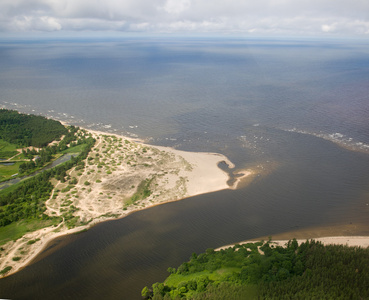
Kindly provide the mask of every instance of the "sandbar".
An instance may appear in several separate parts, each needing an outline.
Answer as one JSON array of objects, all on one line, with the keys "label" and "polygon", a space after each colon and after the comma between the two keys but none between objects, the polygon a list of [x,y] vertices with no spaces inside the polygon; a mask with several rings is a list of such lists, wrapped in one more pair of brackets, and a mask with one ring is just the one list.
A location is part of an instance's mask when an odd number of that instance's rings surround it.
[{"label": "sandbar", "polygon": [[[369,247],[369,236],[334,236],[330,237],[323,237],[313,238],[314,241],[320,242],[325,245],[346,245],[350,247],[358,247],[365,248]],[[276,246],[285,246],[290,240],[271,240],[271,244],[273,244]],[[236,244],[232,244],[224,246],[214,249],[217,251],[235,246]],[[255,243],[261,240],[248,240],[250,241],[245,241],[238,243],[236,243],[240,245],[250,243]],[[300,244],[306,241],[308,239],[295,239]]]},{"label": "sandbar", "polygon": [[[65,220],[56,227],[50,227],[28,233],[18,240],[9,242],[2,246],[3,250],[0,259],[0,271],[7,267],[12,269],[3,276],[8,276],[29,264],[48,244],[52,240],[60,236],[74,233],[87,229],[96,224],[107,220],[125,217],[133,212],[168,202],[181,200],[192,196],[236,187],[241,178],[231,186],[227,183],[230,177],[227,173],[218,167],[219,162],[225,162],[230,169],[235,167],[226,156],[216,153],[205,153],[181,151],[172,148],[148,145],[139,140],[115,134],[82,129],[96,139],[96,143],[85,162],[85,167],[81,169],[75,167],[67,172],[69,183],[72,178],[78,181],[71,186],[67,181],[63,183],[53,178],[54,189],[50,198],[45,204],[47,208],[46,213],[52,216],[62,216],[67,211],[73,209],[73,214],[78,220],[72,229]],[[139,186],[146,184],[150,193],[143,198],[132,200]],[[243,172],[246,176],[253,174],[249,169]],[[17,257],[17,261],[12,260]]]}]

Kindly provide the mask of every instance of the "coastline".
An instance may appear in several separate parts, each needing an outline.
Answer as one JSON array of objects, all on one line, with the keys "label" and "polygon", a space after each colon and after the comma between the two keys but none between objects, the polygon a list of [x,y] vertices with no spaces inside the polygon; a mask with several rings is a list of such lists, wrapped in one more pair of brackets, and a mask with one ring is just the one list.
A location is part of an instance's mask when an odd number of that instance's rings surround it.
[{"label": "coastline", "polygon": [[[312,238],[312,239],[325,245],[346,245],[350,247],[360,247],[365,248],[369,247],[369,236],[330,236],[328,237],[324,237]],[[255,243],[260,241],[263,239],[253,239],[255,240],[250,240],[224,246],[215,249],[215,251],[218,251],[232,247],[238,244],[240,245],[250,243]],[[271,244],[278,246],[285,246],[289,240],[275,240],[271,239]],[[295,239],[299,244],[311,239]]]},{"label": "coastline", "polygon": [[[218,167],[219,162],[225,162],[231,170],[236,166],[225,156],[217,153],[189,152],[167,147],[149,145],[140,140],[116,134],[108,133],[81,128],[94,137],[96,142],[88,157],[92,159],[99,159],[99,164],[91,164],[86,158],[86,166],[82,173],[73,168],[67,173],[71,178],[77,177],[78,181],[71,193],[62,194],[61,192],[66,185],[55,181],[53,191],[50,199],[46,201],[46,214],[62,216],[66,201],[78,210],[73,214],[81,219],[82,224],[72,228],[68,228],[64,221],[56,227],[48,227],[26,234],[18,240],[9,242],[3,245],[4,253],[0,258],[0,271],[7,267],[12,268],[1,277],[9,276],[30,264],[48,245],[53,240],[61,236],[72,234],[85,230],[101,222],[125,217],[134,212],[162,204],[181,200],[189,197],[221,190],[237,188],[240,181],[255,173],[251,170],[239,171],[243,174],[231,186],[227,183],[230,177],[227,173]],[[145,198],[125,206],[126,201],[134,194],[140,183],[149,179],[151,194]],[[115,148],[114,153],[105,150]],[[15,261],[13,257],[21,257]],[[31,245],[29,241],[36,241]],[[122,160],[126,163],[118,163]],[[89,182],[87,190],[86,182]]]},{"label": "coastline", "polygon": [[[6,255],[0,258],[0,271],[9,265],[13,268],[1,277],[8,276],[33,263],[37,256],[48,247],[49,243],[58,237],[77,233],[90,228],[99,223],[125,217],[134,212],[167,203],[181,200],[194,196],[226,189],[236,189],[241,185],[249,184],[261,171],[255,168],[239,171],[235,180],[231,186],[227,183],[230,178],[229,174],[217,166],[221,162],[227,164],[229,169],[235,169],[234,165],[226,156],[216,153],[193,152],[183,151],[168,147],[149,145],[138,139],[117,134],[81,128],[96,137],[96,144],[88,157],[95,157],[99,154],[100,160],[110,161],[99,169],[97,163],[89,164],[86,158],[86,169],[79,176],[74,168],[68,172],[71,177],[78,176],[78,182],[75,189],[77,198],[70,195],[67,201],[71,201],[79,209],[75,214],[88,224],[68,229],[64,222],[55,227],[49,227],[25,234],[22,238],[4,245]],[[310,238],[325,243],[333,243],[354,246],[369,247],[369,236],[350,236],[350,232],[343,230],[336,232],[321,232],[312,230],[309,235],[305,232],[281,234],[272,242],[282,246],[288,242],[288,238],[297,237],[299,242],[303,242]],[[152,192],[150,196],[124,208],[122,203],[132,196],[140,182],[147,178],[153,179]],[[65,201],[60,195],[53,200],[54,191],[46,204],[49,214],[60,215]],[[106,149],[117,147],[113,154],[105,153]],[[61,190],[67,185],[59,183],[54,187]],[[83,183],[90,181],[89,192]],[[22,257],[17,261],[13,261],[12,257]],[[227,245],[217,249],[224,249],[233,245]],[[28,245],[31,240],[37,240],[34,244]],[[243,243],[260,241],[262,238]],[[122,181],[129,181],[125,186]],[[119,165],[120,160],[126,163]],[[127,164],[127,160],[131,160],[131,164]],[[27,252],[20,256],[19,252]],[[103,172],[98,175],[99,170]]]}]

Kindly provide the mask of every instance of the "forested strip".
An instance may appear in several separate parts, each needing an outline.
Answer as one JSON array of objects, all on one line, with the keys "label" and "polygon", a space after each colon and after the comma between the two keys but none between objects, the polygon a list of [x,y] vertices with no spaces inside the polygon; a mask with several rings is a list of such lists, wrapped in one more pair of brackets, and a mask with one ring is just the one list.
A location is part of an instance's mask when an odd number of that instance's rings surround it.
[{"label": "forested strip", "polygon": [[49,172],[44,172],[18,184],[17,188],[10,192],[6,193],[0,195],[0,226],[5,226],[21,219],[39,218],[43,219],[47,216],[42,214],[45,210],[45,202],[50,196],[53,187],[49,180],[50,176]]},{"label": "forested strip", "polygon": [[[369,299],[369,248],[350,247],[338,245],[325,246],[319,242],[307,241],[299,246],[295,240],[291,240],[285,247],[274,247],[270,242],[255,244],[237,245],[232,248],[216,251],[209,249],[204,253],[199,255],[193,254],[189,262],[185,262],[176,269],[172,268],[167,269],[171,274],[164,283],[155,283],[151,288],[145,287],[142,291],[142,296],[147,299],[288,299]],[[261,254],[257,247],[260,247]]]},{"label": "forested strip", "polygon": [[82,137],[78,138],[76,134],[79,128],[74,126],[68,126],[68,133],[64,137],[58,144],[47,146],[43,148],[38,151],[33,149],[22,150],[23,155],[31,161],[20,164],[18,174],[20,175],[29,174],[42,167],[53,159],[55,154],[60,153],[69,148],[82,144],[86,144],[86,138]]},{"label": "forested strip", "polygon": [[304,273],[300,276],[291,277],[284,281],[276,282],[277,281],[262,282],[261,294],[263,298],[274,299],[302,299],[306,298],[321,299],[369,299],[369,248],[350,247],[341,245],[329,245],[325,246],[320,243],[312,243],[306,252],[306,256],[304,260]]},{"label": "forested strip", "polygon": [[55,140],[60,138],[63,135],[68,133],[68,130],[58,121],[39,116],[23,114],[16,111],[4,109],[0,109],[0,138],[10,143],[18,145],[20,147],[26,147],[30,146],[39,147],[43,147]]},{"label": "forested strip", "polygon": [[0,192],[0,226],[4,226],[23,219],[42,219],[49,218],[44,212],[46,208],[45,205],[45,201],[50,197],[53,187],[49,180],[54,177],[63,181],[67,171],[74,166],[83,163],[83,160],[86,159],[88,154],[95,142],[95,141],[92,137],[82,139],[87,145],[77,158],[73,158],[69,161],[64,163],[49,170],[46,170],[39,174],[34,176]]}]

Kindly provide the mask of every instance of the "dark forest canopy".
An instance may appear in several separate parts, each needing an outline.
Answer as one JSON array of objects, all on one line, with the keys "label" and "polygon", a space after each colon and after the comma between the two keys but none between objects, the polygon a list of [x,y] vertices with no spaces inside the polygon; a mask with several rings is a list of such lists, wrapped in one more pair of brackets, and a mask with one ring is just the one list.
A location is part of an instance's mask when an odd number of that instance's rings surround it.
[{"label": "dark forest canopy", "polygon": [[251,243],[217,251],[209,249],[204,253],[198,255],[194,253],[188,262],[183,263],[177,269],[171,268],[167,270],[172,274],[162,283],[154,283],[151,288],[145,287],[142,291],[142,296],[147,299],[288,299],[369,299],[369,248],[351,247],[340,245],[324,245],[313,240],[298,245],[297,240],[291,240],[285,247],[275,246],[270,242]]},{"label": "dark forest canopy", "polygon": [[53,141],[58,139],[69,131],[58,121],[45,118],[47,117],[23,114],[16,111],[4,109],[0,109],[0,138],[10,143],[18,145],[20,147],[26,147],[30,146],[39,147],[43,147]]},{"label": "dark forest canopy", "polygon": [[55,178],[64,182],[67,175],[66,172],[70,169],[75,166],[79,167],[84,166],[84,161],[96,141],[91,137],[84,137],[79,139],[85,146],[81,152],[77,157],[73,157],[68,161],[53,168],[36,175],[26,180],[20,182],[10,187],[0,191],[0,227],[5,226],[17,221],[25,219],[38,219],[40,220],[50,218],[44,214],[45,208],[45,201],[50,198],[51,193],[53,186],[50,181],[51,178]]},{"label": "dark forest canopy", "polygon": [[[77,127],[71,126],[67,128],[59,122],[40,116],[22,114],[12,110],[0,109],[0,138],[11,144],[19,146],[32,146],[42,148],[37,151],[34,149],[23,149],[21,163],[18,169],[19,176],[34,174],[27,178],[0,191],[0,228],[22,220],[40,220],[49,219],[51,218],[43,213],[46,210],[45,201],[50,198],[53,186],[50,180],[53,178],[65,182],[67,175],[67,171],[73,167],[82,168],[84,165],[84,161],[95,142],[91,135]],[[72,156],[70,160],[47,170],[42,170],[44,165],[55,159],[69,149],[78,148],[77,158]],[[56,144],[47,146],[47,145],[56,140],[60,140]],[[36,170],[43,171],[39,174],[35,173]]]}]

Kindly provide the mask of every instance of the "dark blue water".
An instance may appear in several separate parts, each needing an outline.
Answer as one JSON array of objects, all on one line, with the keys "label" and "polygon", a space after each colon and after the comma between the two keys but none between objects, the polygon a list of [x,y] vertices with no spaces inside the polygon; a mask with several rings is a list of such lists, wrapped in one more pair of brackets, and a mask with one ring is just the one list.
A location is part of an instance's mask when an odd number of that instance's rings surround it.
[{"label": "dark blue water", "polygon": [[0,297],[26,299],[85,299],[90,298],[139,299],[142,286],[164,279],[169,266],[176,266],[196,252],[247,239],[322,226],[353,225],[357,234],[369,234],[369,154],[369,48],[367,42],[348,40],[273,41],[236,39],[123,39],[122,40],[46,41],[31,42],[5,41],[0,42],[0,102],[6,107],[45,115],[85,127],[140,137],[154,144],[167,145],[186,150],[219,152],[228,156],[238,168],[253,167],[268,171],[247,187],[234,191],[224,191],[196,197],[139,212],[121,220],[101,224],[83,234],[60,240],[35,263],[16,274],[0,281]]}]

